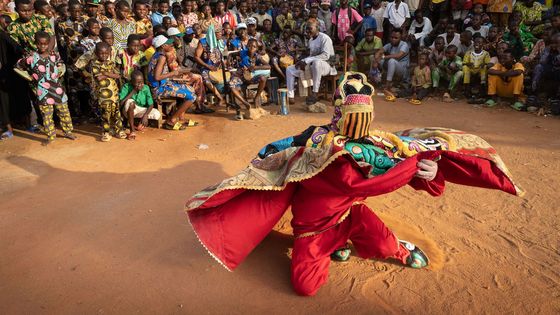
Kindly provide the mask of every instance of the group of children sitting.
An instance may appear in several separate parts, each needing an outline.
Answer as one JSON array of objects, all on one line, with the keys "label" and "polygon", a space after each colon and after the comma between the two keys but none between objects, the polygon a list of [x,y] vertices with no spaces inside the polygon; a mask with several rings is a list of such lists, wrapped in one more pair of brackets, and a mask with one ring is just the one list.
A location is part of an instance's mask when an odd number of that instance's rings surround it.
[{"label": "group of children sitting", "polygon": [[[19,77],[14,75],[13,69],[31,82],[32,102],[49,144],[55,139],[53,115],[56,111],[66,138],[75,139],[72,123],[88,116],[102,126],[101,141],[109,141],[112,137],[134,139],[137,131],[147,127],[149,119],[159,119],[162,114],[153,105],[163,97],[174,97],[181,101],[164,126],[169,129],[179,130],[198,124],[191,120],[181,123],[182,114],[194,103],[194,113],[210,113],[206,92],[214,94],[219,104],[225,104],[224,92],[231,92],[232,98],[247,108],[251,106],[242,88],[255,83],[258,89],[253,96],[253,105],[260,108],[262,92],[271,73],[281,79],[285,77],[285,69],[299,59],[306,49],[305,31],[307,23],[314,23],[335,42],[338,56],[346,56],[339,68],[367,73],[369,80],[383,91],[388,102],[402,96],[418,106],[428,96],[442,95],[444,101],[450,102],[465,95],[469,103],[483,103],[489,107],[496,106],[499,98],[509,98],[515,110],[539,111],[543,92],[553,114],[560,114],[560,17],[557,5],[548,8],[531,0],[519,1],[505,19],[501,13],[484,13],[492,6],[476,0],[462,9],[440,5],[448,2],[424,1],[424,8],[411,1],[382,2],[378,1],[317,0],[227,1],[185,0],[171,4],[166,0],[111,1],[89,0],[1,0],[0,39],[4,53],[0,54],[1,72],[10,80],[0,80],[1,119],[6,127],[1,139],[13,137],[9,113],[19,112],[30,103]],[[221,67],[241,69],[221,78]],[[237,51],[233,59],[225,57],[228,51]],[[236,118],[243,119],[238,109]]]}]

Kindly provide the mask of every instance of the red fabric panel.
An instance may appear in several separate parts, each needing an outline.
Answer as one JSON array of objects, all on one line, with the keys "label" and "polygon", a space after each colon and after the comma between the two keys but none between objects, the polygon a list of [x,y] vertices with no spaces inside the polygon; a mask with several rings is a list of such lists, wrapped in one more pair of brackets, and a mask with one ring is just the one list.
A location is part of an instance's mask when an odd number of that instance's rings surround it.
[{"label": "red fabric panel", "polygon": [[[270,232],[289,206],[291,201],[293,192],[296,186],[292,184],[282,191],[245,191],[227,202],[212,208],[202,209],[188,212],[189,219],[199,239],[208,250],[223,264],[230,270],[235,269],[245,258],[264,238]],[[228,195],[228,191],[223,191],[224,195]]]}]

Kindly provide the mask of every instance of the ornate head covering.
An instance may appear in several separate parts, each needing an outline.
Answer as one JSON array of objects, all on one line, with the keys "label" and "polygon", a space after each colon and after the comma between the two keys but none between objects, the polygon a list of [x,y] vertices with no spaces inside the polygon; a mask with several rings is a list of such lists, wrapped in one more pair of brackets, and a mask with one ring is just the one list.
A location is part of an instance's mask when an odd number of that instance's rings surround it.
[{"label": "ornate head covering", "polygon": [[374,117],[374,109],[372,97],[374,93],[374,89],[372,85],[367,82],[367,78],[363,73],[355,72],[346,72],[340,82],[335,95],[335,107],[333,117],[331,123],[331,129],[341,135],[353,139],[358,139],[369,135],[369,129]]}]

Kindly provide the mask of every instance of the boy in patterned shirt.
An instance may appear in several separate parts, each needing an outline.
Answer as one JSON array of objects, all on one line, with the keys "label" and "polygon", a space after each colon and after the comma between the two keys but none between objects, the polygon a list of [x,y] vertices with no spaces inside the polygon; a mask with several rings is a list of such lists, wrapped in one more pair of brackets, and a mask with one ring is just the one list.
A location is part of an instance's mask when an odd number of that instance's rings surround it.
[{"label": "boy in patterned shirt", "polygon": [[37,98],[37,103],[43,118],[43,123],[44,131],[47,136],[47,140],[43,145],[47,145],[54,141],[56,134],[53,118],[53,114],[55,109],[66,138],[75,140],[76,136],[72,134],[73,128],[71,119],[67,104],[67,98],[62,81],[63,70],[62,69],[63,63],[58,56],[53,53],[49,48],[52,36],[42,30],[35,34],[35,40],[34,44],[37,48],[37,52],[32,52],[18,61],[17,67],[28,72],[32,78],[32,86]]},{"label": "boy in patterned shirt", "polygon": [[480,86],[479,93],[486,91],[487,67],[490,62],[490,55],[487,51],[483,50],[484,40],[482,37],[477,37],[474,41],[473,46],[473,50],[468,51],[463,58],[463,82],[465,86],[465,91],[469,99],[470,97],[469,103],[476,103],[477,101],[475,96],[472,92],[471,75],[479,75],[481,88]]},{"label": "boy in patterned shirt", "polygon": [[115,63],[110,60],[111,48],[106,42],[101,42],[96,45],[95,53],[96,58],[90,61],[88,68],[92,78],[92,88],[96,96],[101,109],[102,127],[102,136],[101,141],[106,142],[110,141],[112,137],[110,133],[112,129],[115,136],[121,139],[126,138],[126,133],[123,131],[122,120],[119,108],[119,90],[117,82],[121,77]]},{"label": "boy in patterned shirt", "polygon": [[153,28],[152,23],[148,15],[149,11],[146,2],[141,0],[134,2],[133,10],[135,23],[136,33],[141,36],[141,40],[152,36],[152,29]]},{"label": "boy in patterned shirt", "polygon": [[19,18],[17,19],[8,26],[7,30],[11,37],[25,52],[30,53],[36,51],[37,47],[35,43],[34,34],[38,32],[43,31],[50,35],[51,35],[49,45],[48,47],[49,51],[53,50],[55,45],[55,39],[52,27],[47,18],[41,15],[35,15],[31,0],[16,0],[15,5]]}]

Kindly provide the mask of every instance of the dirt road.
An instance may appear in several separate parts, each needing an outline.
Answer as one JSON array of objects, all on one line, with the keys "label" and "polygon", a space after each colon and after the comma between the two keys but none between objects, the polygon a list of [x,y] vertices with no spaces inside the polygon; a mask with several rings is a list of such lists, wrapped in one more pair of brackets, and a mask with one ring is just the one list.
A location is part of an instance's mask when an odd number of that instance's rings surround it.
[{"label": "dirt road", "polygon": [[[507,108],[483,109],[460,103],[447,104],[435,102],[414,106],[401,102],[391,104],[376,100],[376,129],[399,130],[417,126],[445,126],[478,134],[494,145],[510,169],[517,182],[528,191],[521,199],[496,191],[449,185],[444,196],[437,198],[407,188],[367,201],[401,238],[415,241],[428,251],[434,264],[430,270],[415,270],[380,261],[366,261],[356,258],[345,264],[332,264],[329,281],[314,298],[304,298],[294,295],[289,282],[289,251],[291,244],[288,213],[277,227],[234,273],[228,272],[215,262],[198,243],[183,213],[183,202],[197,191],[243,168],[260,147],[271,141],[300,132],[310,124],[326,124],[331,114],[310,114],[294,108],[289,116],[271,116],[255,121],[234,121],[224,113],[197,117],[203,125],[180,133],[151,129],[139,134],[135,142],[115,139],[108,143],[99,142],[96,128],[80,127],[78,141],[59,139],[47,148],[40,146],[39,136],[19,132],[13,140],[0,145],[0,314],[100,314],[157,313],[247,314],[262,313],[282,314],[357,313],[479,314],[483,313],[556,314],[560,313],[560,228],[559,223],[560,119],[515,112]],[[209,150],[198,150],[198,144],[208,144]]]}]

